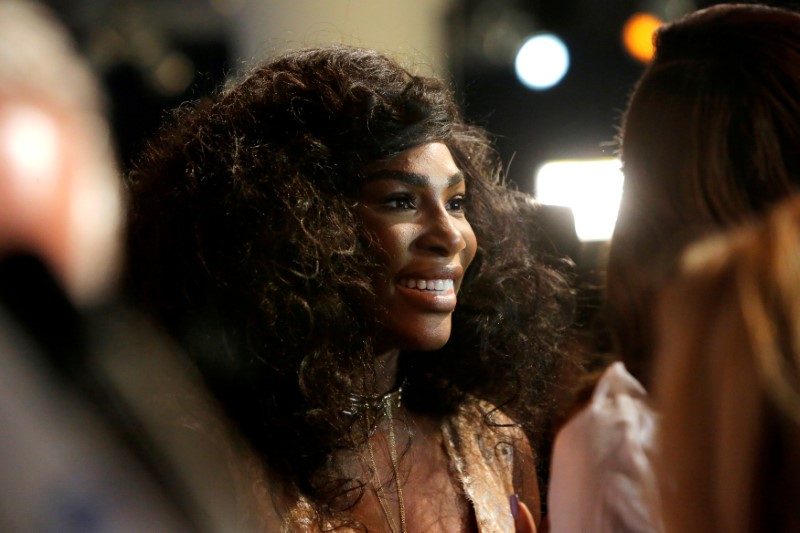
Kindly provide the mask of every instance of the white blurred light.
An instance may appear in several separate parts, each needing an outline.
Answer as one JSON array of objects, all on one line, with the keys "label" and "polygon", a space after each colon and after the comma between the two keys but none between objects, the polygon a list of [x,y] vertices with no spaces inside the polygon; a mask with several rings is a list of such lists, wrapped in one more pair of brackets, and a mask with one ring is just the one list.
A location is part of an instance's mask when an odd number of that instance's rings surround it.
[{"label": "white blurred light", "polygon": [[616,220],[622,192],[623,176],[621,170],[621,162],[617,159],[594,159],[590,160],[567,160],[547,162],[538,169],[535,178],[535,197],[543,204],[564,206],[572,208],[578,238],[582,241],[603,241],[611,238]]},{"label": "white blurred light", "polygon": [[554,34],[541,34],[530,38],[519,48],[515,60],[515,70],[518,78],[525,86],[535,90],[542,90],[550,88],[559,83],[566,73],[569,67],[569,52],[563,41]]},{"label": "white blurred light", "polygon": [[10,163],[11,177],[17,179],[19,188],[30,196],[31,201],[41,201],[42,194],[52,194],[57,180],[60,148],[58,126],[52,115],[35,105],[24,105],[7,106],[0,117],[0,155]]}]

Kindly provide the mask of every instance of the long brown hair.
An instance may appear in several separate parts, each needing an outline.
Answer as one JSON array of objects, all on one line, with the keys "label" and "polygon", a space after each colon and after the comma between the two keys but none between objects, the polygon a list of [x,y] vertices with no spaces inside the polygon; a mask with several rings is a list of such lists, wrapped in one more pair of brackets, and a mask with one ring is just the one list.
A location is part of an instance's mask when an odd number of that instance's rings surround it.
[{"label": "long brown hair", "polygon": [[663,414],[659,463],[664,516],[668,532],[719,531],[734,533],[797,531],[800,526],[800,415],[800,196],[795,196],[770,213],[766,220],[724,236],[714,237],[688,248],[677,281],[664,288],[657,332],[655,398]]},{"label": "long brown hair", "polygon": [[640,380],[648,381],[651,342],[650,319],[655,291],[674,268],[676,257],[687,242],[711,230],[741,223],[796,190],[800,184],[800,15],[786,10],[752,5],[718,5],[689,15],[660,29],[655,38],[656,56],[634,89],[623,123],[620,139],[625,185],[619,216],[610,250],[607,276],[608,318],[618,353]]}]

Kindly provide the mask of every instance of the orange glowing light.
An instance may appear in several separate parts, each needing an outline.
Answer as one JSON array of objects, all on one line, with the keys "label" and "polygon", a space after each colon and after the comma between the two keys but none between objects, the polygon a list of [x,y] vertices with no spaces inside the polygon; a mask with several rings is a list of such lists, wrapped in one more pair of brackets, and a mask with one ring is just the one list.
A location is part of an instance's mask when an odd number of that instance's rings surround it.
[{"label": "orange glowing light", "polygon": [[646,13],[635,13],[628,19],[623,28],[623,42],[626,50],[631,56],[639,61],[646,63],[652,60],[654,54],[653,37],[654,33],[664,22],[654,15]]}]

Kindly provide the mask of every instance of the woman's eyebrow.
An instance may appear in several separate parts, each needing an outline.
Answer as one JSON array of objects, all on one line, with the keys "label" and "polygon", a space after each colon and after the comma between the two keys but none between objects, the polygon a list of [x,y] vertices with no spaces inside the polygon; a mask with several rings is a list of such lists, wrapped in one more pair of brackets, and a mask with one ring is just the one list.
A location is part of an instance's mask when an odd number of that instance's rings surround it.
[{"label": "woman's eyebrow", "polygon": [[[421,187],[429,185],[431,181],[429,176],[419,173],[400,170],[388,169],[382,169],[367,175],[367,182],[383,179],[388,179],[397,180],[408,184],[412,186]],[[451,187],[464,181],[464,173],[460,170],[447,177],[447,187]]]}]

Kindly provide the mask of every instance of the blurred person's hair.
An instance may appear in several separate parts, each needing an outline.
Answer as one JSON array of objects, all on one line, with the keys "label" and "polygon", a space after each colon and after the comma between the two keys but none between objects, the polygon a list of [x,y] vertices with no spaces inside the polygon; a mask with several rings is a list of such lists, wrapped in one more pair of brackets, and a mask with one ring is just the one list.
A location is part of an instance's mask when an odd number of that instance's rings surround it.
[{"label": "blurred person's hair", "polygon": [[655,57],[639,81],[631,97],[621,132],[621,155],[625,177],[623,198],[610,250],[607,274],[608,319],[617,350],[631,372],[646,384],[649,380],[652,339],[650,320],[655,292],[674,268],[677,255],[687,243],[709,231],[742,223],[800,187],[800,15],[787,10],[753,5],[720,5],[695,12],[661,28],[655,36]]},{"label": "blurred person's hair", "polygon": [[662,488],[663,514],[668,533],[723,531],[729,533],[798,531],[800,498],[800,197],[795,196],[779,205],[764,221],[695,243],[685,252],[677,279],[663,288],[656,332],[654,394],[663,417],[658,468]]}]

